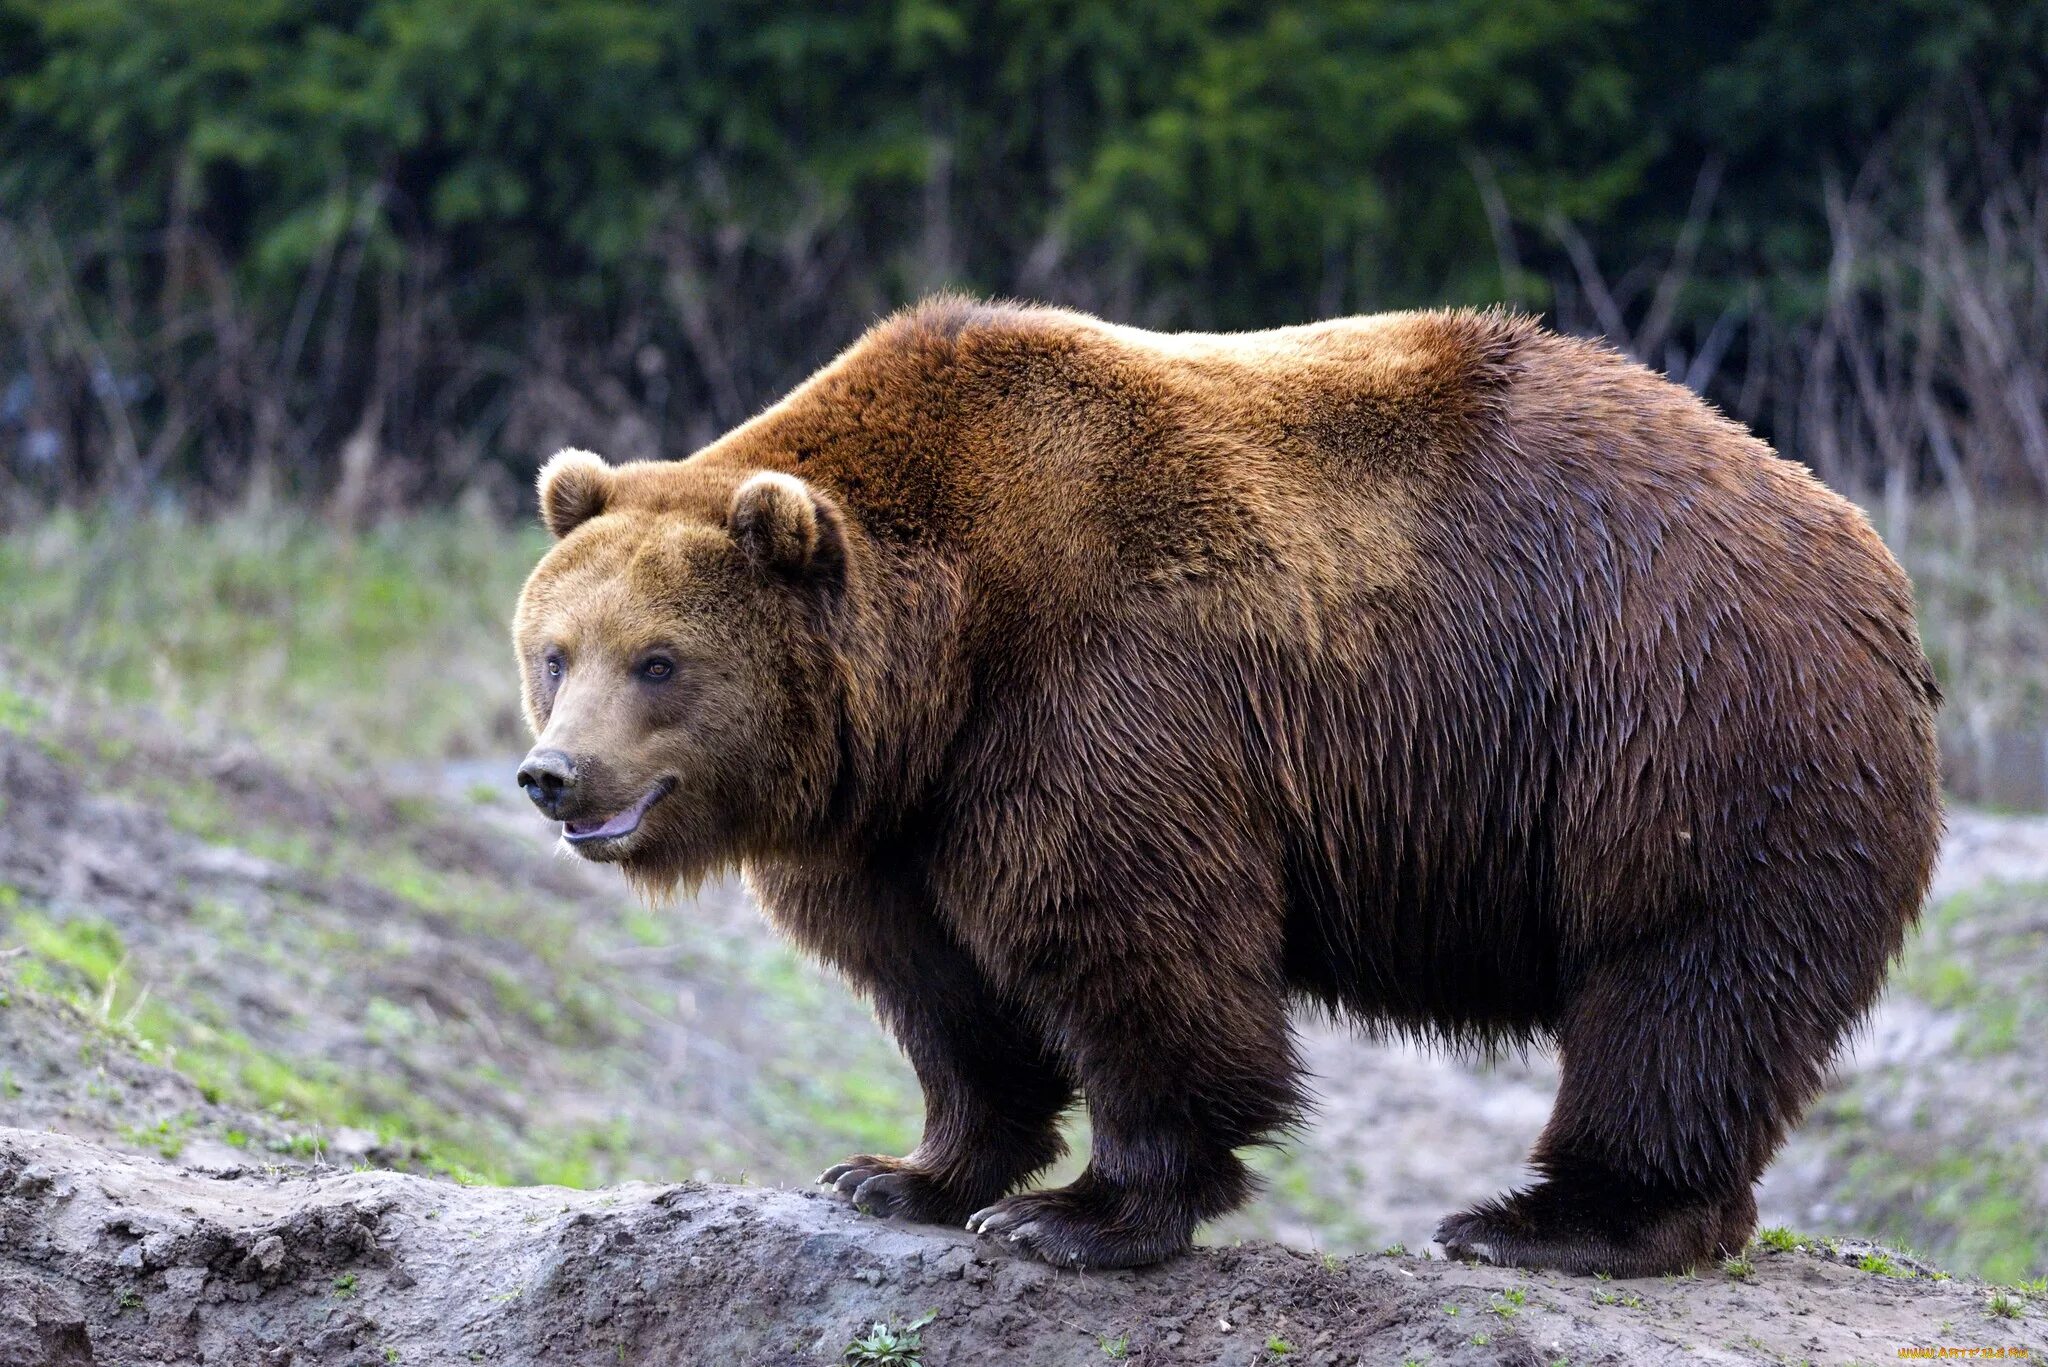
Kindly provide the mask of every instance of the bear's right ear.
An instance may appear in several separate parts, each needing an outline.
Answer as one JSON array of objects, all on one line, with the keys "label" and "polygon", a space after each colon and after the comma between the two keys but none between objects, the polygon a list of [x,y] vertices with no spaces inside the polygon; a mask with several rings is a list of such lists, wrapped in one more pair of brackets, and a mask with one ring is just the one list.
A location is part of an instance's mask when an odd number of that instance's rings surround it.
[{"label": "bear's right ear", "polygon": [[562,450],[543,466],[538,477],[540,515],[544,526],[557,538],[565,537],[578,526],[605,511],[613,493],[615,470],[601,457],[588,451],[571,448]]}]

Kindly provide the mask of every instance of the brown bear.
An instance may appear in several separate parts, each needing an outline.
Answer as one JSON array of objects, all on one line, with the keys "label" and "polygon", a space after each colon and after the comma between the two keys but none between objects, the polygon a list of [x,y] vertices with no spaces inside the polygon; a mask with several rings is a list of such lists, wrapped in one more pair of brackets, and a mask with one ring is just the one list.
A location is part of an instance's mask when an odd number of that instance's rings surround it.
[{"label": "brown bear", "polygon": [[[737,864],[776,926],[868,994],[915,1067],[927,1103],[923,1139],[908,1157],[854,1156],[823,1177],[870,1213],[967,1224],[1062,1266],[1123,1267],[1173,1255],[1252,1186],[1238,1152],[1298,1122],[1306,1101],[1287,1011],[1294,999],[1427,1040],[1483,1049],[1555,1040],[1563,1079],[1527,1188],[1446,1219],[1438,1237],[1453,1255],[1611,1275],[1667,1274],[1743,1244],[1756,1221],[1752,1187],[1881,983],[1925,892],[1941,823],[1932,717],[1939,696],[1917,637],[1910,585],[1858,510],[1684,390],[1602,347],[1500,312],[1407,312],[1240,335],[1156,335],[1067,311],[942,298],[887,319],[781,401],[685,461],[620,466],[564,451],[540,475],[542,517],[558,539],[523,591],[514,632],[536,744],[518,778],[575,850],[656,893]],[[1090,1162],[1070,1186],[1018,1191],[1062,1152],[1059,1118],[1083,1095],[1093,1123]]]}]

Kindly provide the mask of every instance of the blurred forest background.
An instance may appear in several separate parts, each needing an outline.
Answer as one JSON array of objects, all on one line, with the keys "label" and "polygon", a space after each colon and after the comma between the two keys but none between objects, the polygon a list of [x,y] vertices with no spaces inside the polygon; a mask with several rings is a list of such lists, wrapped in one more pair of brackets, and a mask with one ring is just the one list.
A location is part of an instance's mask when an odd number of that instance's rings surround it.
[{"label": "blurred forest background", "polygon": [[0,9],[0,416],[9,503],[164,489],[212,501],[240,499],[253,481],[356,512],[482,492],[510,505],[537,453],[573,439],[627,457],[683,453],[748,415],[894,305],[942,285],[1055,300],[1153,328],[1241,329],[1393,307],[1507,301],[1613,342],[1701,391],[1839,485],[1945,492],[1961,506],[2048,493],[2048,232],[2042,117],[2048,108],[2048,7],[2037,0],[1686,4],[1670,0],[1280,0],[902,0],[898,3],[642,4],[613,0],[8,0]]},{"label": "blurred forest background", "polygon": [[[451,830],[483,823],[536,849],[509,776],[524,741],[504,632],[513,594],[544,542],[529,522],[533,468],[564,443],[625,459],[684,455],[781,393],[885,311],[938,287],[1053,300],[1154,329],[1244,329],[1399,307],[1503,302],[1612,343],[1701,393],[1866,506],[1917,582],[1925,638],[1949,698],[1942,725],[1951,792],[1982,810],[2048,805],[2048,0],[1738,0],[1705,6],[1668,0],[1030,0],[637,4],[621,0],[0,0],[0,751],[36,752],[0,818],[0,1003],[42,1002],[34,1030],[0,1009],[0,1107],[173,1153],[202,1131],[291,1153],[356,1132],[359,1152],[497,1179],[591,1181],[702,1170],[797,1178],[798,1164],[906,1142],[917,1108],[902,1065],[848,1004],[741,918],[695,906],[669,920]],[[2036,844],[1948,886],[1870,1074],[1822,1108],[1796,1208],[1919,1243],[2006,1278],[2048,1270],[2048,1061],[2048,825]],[[1359,1152],[1342,1171],[1281,1167],[1260,1231],[1361,1248],[1414,1213],[1358,1217]],[[102,1049],[101,1089],[129,1054],[198,1082],[116,1105],[64,1072],[74,1026]],[[1492,1190],[1542,1115],[1539,1070],[1492,1157],[1447,1145],[1445,1182]],[[93,875],[58,875],[43,831],[104,800]],[[1420,1154],[1449,1120],[1415,1100],[1416,1131],[1371,1141]],[[2002,860],[2033,826],[1965,827]],[[259,860],[231,880],[200,847]],[[1416,1098],[1445,1096],[1441,1074],[1414,1073]]]}]

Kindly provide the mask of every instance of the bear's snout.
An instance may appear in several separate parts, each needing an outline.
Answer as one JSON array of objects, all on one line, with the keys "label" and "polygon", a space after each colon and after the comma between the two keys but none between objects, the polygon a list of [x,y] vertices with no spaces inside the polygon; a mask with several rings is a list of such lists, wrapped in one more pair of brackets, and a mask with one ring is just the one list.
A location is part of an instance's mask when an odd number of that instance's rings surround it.
[{"label": "bear's snout", "polygon": [[551,817],[556,817],[565,800],[574,790],[577,774],[575,762],[561,750],[536,748],[527,756],[518,772],[517,782],[538,808]]}]

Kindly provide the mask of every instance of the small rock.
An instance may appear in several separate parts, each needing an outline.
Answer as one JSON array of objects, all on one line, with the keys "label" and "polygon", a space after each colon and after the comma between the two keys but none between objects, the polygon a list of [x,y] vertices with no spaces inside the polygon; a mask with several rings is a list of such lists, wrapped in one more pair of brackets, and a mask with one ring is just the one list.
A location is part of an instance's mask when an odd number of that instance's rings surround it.
[{"label": "small rock", "polygon": [[21,1169],[15,1176],[12,1189],[18,1194],[26,1195],[41,1192],[53,1186],[55,1179],[55,1172],[45,1164],[31,1164]]},{"label": "small rock", "polygon": [[279,1236],[272,1234],[262,1238],[252,1248],[247,1261],[263,1274],[274,1273],[282,1264],[286,1255],[284,1243]]}]

